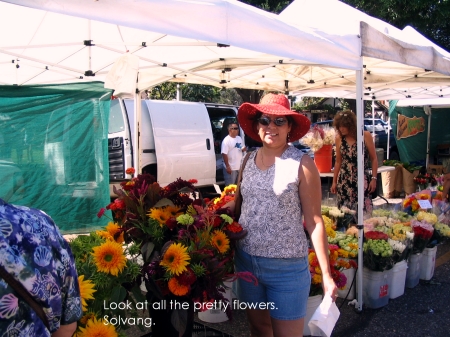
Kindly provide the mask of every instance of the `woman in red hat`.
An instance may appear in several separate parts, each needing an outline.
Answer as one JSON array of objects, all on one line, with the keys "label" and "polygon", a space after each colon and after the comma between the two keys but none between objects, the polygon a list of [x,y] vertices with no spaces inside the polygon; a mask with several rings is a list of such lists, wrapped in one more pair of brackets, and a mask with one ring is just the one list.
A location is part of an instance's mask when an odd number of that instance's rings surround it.
[{"label": "woman in red hat", "polygon": [[305,230],[307,230],[315,249],[322,272],[324,292],[336,299],[337,289],[331,275],[328,256],[328,243],[321,213],[321,185],[319,173],[312,159],[288,143],[299,139],[309,130],[310,122],[306,117],[291,110],[289,102],[284,95],[269,94],[263,97],[260,104],[245,103],[239,108],[238,115],[239,123],[246,134],[255,140],[262,142],[263,146],[250,154],[248,160],[243,168],[240,189],[242,196],[241,214],[238,222],[248,231],[247,236],[239,241],[235,257],[236,271],[251,271],[258,280],[258,285],[238,280],[237,291],[240,304],[245,303],[252,336],[302,336],[307,303],[311,280],[308,259],[308,242]]}]

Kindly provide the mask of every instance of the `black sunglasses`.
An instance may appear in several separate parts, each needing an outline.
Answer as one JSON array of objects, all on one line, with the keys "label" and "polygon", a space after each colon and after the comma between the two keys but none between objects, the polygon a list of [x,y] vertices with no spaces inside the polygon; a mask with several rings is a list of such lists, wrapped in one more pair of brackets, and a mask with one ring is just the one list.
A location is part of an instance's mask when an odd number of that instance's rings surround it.
[{"label": "black sunglasses", "polygon": [[259,123],[264,126],[268,126],[272,121],[276,126],[282,126],[288,122],[287,119],[280,117],[273,119],[273,120],[267,117],[262,117],[258,119],[258,121]]}]

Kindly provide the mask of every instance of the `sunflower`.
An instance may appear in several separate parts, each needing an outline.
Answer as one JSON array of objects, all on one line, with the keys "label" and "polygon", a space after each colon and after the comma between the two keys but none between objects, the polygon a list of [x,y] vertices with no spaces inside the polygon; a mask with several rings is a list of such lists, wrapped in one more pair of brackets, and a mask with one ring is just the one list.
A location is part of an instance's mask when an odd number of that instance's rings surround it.
[{"label": "sunflower", "polygon": [[117,276],[120,271],[121,273],[125,265],[127,260],[123,253],[122,245],[113,241],[107,241],[101,245],[93,248],[94,253],[90,253],[94,256],[94,261],[97,267],[97,271],[113,274],[111,275]]},{"label": "sunflower", "polygon": [[187,248],[180,243],[172,243],[169,247],[165,253],[161,262],[160,265],[164,267],[171,273],[176,275],[180,274],[187,269],[186,266],[189,265],[190,256],[187,252]]},{"label": "sunflower", "polygon": [[181,209],[182,208],[175,206],[167,206],[165,209],[166,212],[170,214],[171,217],[176,217],[182,213],[180,213]]},{"label": "sunflower", "polygon": [[82,309],[83,311],[87,311],[87,305],[86,300],[94,299],[95,298],[91,295],[97,291],[94,289],[94,285],[91,280],[84,280],[84,275],[80,275],[79,277],[78,275],[78,281],[80,290],[80,294],[82,305]]},{"label": "sunflower", "polygon": [[169,280],[168,285],[169,289],[174,295],[179,296],[183,296],[187,294],[189,292],[190,288],[188,285],[184,285],[180,283],[178,279],[175,277],[173,277]]},{"label": "sunflower", "polygon": [[85,328],[81,327],[79,328],[80,332],[77,336],[86,337],[118,337],[118,334],[115,329],[114,325],[110,324],[105,324],[102,319],[98,320],[94,318],[88,321]]},{"label": "sunflower", "polygon": [[81,324],[86,325],[86,324],[89,320],[93,320],[95,317],[95,313],[91,312],[87,312],[79,321]]},{"label": "sunflower", "polygon": [[102,238],[106,240],[113,240],[113,238],[109,232],[105,231],[99,231],[101,230],[97,231],[96,230],[96,234]]},{"label": "sunflower", "polygon": [[[121,231],[121,228],[117,223],[111,222],[110,221],[106,227],[106,230],[110,235],[113,239],[117,233]],[[114,240],[118,243],[123,243],[124,241],[124,234],[122,231],[117,238]]]},{"label": "sunflower", "polygon": [[220,230],[216,230],[215,232],[214,230],[211,240],[211,244],[222,254],[226,252],[229,248],[230,241],[224,232]]},{"label": "sunflower", "polygon": [[159,223],[161,227],[165,224],[167,220],[169,220],[172,215],[170,212],[163,208],[153,208],[148,212],[148,216],[159,222]]}]

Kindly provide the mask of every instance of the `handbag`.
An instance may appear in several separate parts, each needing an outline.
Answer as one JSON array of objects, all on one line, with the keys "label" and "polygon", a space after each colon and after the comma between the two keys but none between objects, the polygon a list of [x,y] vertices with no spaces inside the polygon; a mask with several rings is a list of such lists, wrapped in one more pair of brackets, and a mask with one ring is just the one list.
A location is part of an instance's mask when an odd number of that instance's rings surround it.
[{"label": "handbag", "polygon": [[0,265],[0,277],[12,287],[29,305],[33,309],[49,331],[50,331],[49,323],[47,317],[44,312],[42,308],[30,294],[22,284],[18,281],[10,274],[6,271],[4,267]]},{"label": "handbag", "polygon": [[240,190],[241,180],[242,182],[243,171],[251,153],[252,152],[248,152],[245,157],[243,161],[238,175],[237,186],[235,194],[235,209],[234,213],[236,218],[236,221],[238,221],[241,213],[242,200],[242,196]]}]

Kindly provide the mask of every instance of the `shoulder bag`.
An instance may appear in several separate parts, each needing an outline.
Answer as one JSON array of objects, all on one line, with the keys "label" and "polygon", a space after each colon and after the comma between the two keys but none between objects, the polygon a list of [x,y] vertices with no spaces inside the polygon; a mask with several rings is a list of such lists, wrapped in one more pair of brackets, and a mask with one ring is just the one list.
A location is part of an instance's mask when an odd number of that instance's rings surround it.
[{"label": "shoulder bag", "polygon": [[248,152],[244,158],[238,175],[237,186],[235,194],[235,209],[234,213],[236,218],[236,221],[238,221],[241,213],[242,197],[240,190],[240,187],[242,179],[243,171],[251,153],[252,152]]}]

